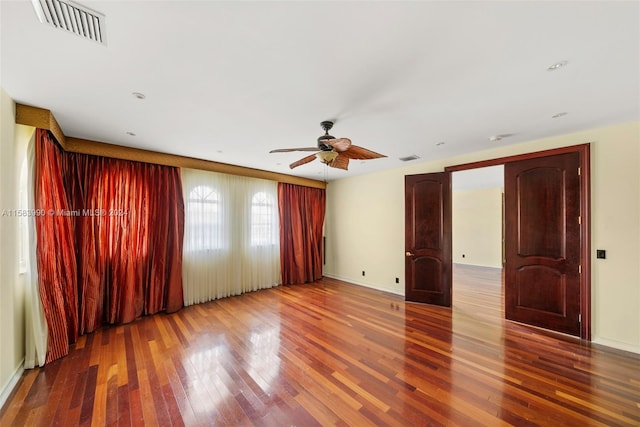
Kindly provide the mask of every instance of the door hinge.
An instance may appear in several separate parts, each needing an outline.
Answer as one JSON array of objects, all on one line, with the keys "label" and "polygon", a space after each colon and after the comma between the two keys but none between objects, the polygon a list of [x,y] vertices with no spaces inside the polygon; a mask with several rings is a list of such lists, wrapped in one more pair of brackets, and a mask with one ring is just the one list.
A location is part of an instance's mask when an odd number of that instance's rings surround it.
[{"label": "door hinge", "polygon": [[581,264],[580,266],[579,264],[578,271],[580,275],[582,272]]},{"label": "door hinge", "polygon": [[578,322],[581,323],[582,321],[582,316],[580,313],[578,316]]},{"label": "door hinge", "polygon": [[581,167],[578,167],[577,172],[578,176],[581,176]]},{"label": "door hinge", "polygon": [[578,216],[578,224],[581,225],[581,216]]}]

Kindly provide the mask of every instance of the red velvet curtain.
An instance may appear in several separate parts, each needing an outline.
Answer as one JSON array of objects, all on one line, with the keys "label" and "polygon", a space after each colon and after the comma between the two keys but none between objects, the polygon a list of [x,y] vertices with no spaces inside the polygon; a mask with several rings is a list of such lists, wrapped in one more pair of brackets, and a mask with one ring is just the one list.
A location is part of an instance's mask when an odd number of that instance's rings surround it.
[{"label": "red velvet curtain", "polygon": [[282,283],[286,285],[312,282],[322,278],[322,231],[325,213],[325,204],[326,194],[324,189],[313,188],[289,184],[278,183],[278,197],[280,221],[280,240]]},{"label": "red velvet curtain", "polygon": [[[177,311],[183,304],[182,281],[182,248],[184,228],[184,210],[179,169],[175,168],[87,155],[62,152],[45,132],[39,132],[38,143],[42,152],[55,153],[58,167],[51,168],[51,159],[36,154],[36,169],[40,177],[36,183],[36,194],[41,197],[37,206],[46,211],[54,204],[66,203],[62,209],[70,212],[70,216],[56,214],[39,218],[38,239],[38,254],[40,259],[40,242],[58,241],[57,235],[64,233],[68,237],[56,261],[45,256],[39,270],[46,271],[60,263],[70,267],[68,275],[75,276],[74,285],[59,290],[62,276],[58,270],[53,270],[47,283],[41,282],[40,287],[50,334],[49,341],[63,341],[61,337],[66,331],[68,338],[66,348],[49,347],[47,362],[67,354],[69,342],[74,342],[78,335],[91,332],[104,323],[115,324],[129,322],[141,316],[165,310],[169,312]],[[65,323],[58,326],[53,322],[60,314],[60,306],[49,303],[58,295],[74,297],[66,312],[74,315]],[[47,180],[58,183],[60,190],[47,198]],[[58,223],[63,223],[66,227],[61,229]],[[70,292],[72,286],[77,292]]]}]

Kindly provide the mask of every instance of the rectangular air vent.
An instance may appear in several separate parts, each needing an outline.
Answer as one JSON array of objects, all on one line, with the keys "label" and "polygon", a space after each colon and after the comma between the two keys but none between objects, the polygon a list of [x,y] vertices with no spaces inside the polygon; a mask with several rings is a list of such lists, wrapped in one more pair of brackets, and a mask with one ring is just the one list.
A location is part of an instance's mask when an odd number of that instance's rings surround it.
[{"label": "rectangular air vent", "polygon": [[402,157],[398,159],[404,162],[408,161],[415,160],[419,159],[420,157],[416,155],[409,155],[411,156]]},{"label": "rectangular air vent", "polygon": [[101,44],[106,46],[105,19],[104,15],[90,9],[77,3],[67,0],[31,0],[34,8],[40,22],[77,35],[84,38]]}]

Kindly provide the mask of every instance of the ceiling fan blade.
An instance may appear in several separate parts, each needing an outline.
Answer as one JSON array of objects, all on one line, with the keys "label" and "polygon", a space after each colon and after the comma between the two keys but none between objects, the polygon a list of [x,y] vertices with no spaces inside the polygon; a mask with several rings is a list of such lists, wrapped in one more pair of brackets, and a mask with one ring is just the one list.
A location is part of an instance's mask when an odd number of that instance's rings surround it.
[{"label": "ceiling fan blade", "polygon": [[331,167],[337,168],[345,170],[348,170],[349,158],[345,156],[344,157],[344,153],[341,153],[332,161],[328,164]]},{"label": "ceiling fan blade", "polygon": [[387,157],[387,156],[372,151],[365,148],[354,145],[351,145],[349,149],[341,154],[341,155],[351,159],[364,160]]},{"label": "ceiling fan blade", "polygon": [[339,138],[335,139],[325,140],[324,142],[332,147],[338,152],[343,152],[347,150],[352,146],[351,144],[351,140],[347,138]]},{"label": "ceiling fan blade", "polygon": [[304,147],[302,148],[296,148],[276,149],[272,150],[268,153],[290,152],[299,151],[318,151],[318,147]]},{"label": "ceiling fan blade", "polygon": [[[310,162],[317,158],[315,154],[313,154],[308,156],[307,156],[291,164],[290,165],[291,170],[292,169],[296,167]],[[317,152],[317,147],[316,150]]]}]

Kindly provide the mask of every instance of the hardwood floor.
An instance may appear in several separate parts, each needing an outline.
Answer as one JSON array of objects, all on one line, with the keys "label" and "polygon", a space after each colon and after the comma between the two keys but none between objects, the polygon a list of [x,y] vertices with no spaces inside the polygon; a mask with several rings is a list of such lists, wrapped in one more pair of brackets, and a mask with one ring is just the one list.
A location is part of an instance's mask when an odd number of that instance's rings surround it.
[{"label": "hardwood floor", "polygon": [[185,308],[176,314],[147,317],[127,325],[107,328],[81,338],[69,356],[43,368],[26,372],[0,414],[0,426],[79,425],[245,426],[384,425],[536,426],[640,425],[640,356],[604,348],[590,343],[502,320],[500,270],[456,266],[454,273],[454,306],[452,310],[404,302],[402,297],[327,279],[308,285],[281,287]]}]

